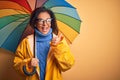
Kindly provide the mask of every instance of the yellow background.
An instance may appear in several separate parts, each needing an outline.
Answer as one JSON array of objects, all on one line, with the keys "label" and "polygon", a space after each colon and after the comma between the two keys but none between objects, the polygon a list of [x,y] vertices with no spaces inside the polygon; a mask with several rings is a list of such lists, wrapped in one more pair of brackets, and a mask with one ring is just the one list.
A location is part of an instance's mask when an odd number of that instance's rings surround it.
[{"label": "yellow background", "polygon": [[[78,11],[82,21],[80,32],[80,33],[74,41],[71,46],[71,49],[75,58],[76,61],[73,67],[69,70],[63,73],[63,76],[64,80],[120,80],[120,30],[120,0],[65,0],[67,1],[75,7],[77,8],[77,12]],[[12,62],[13,58],[13,54],[7,54],[8,52],[0,50],[2,51],[0,53],[4,53],[5,54],[0,54],[0,80],[17,80],[15,79],[19,77],[18,76],[14,70],[14,69],[9,66],[12,66],[13,64]]]},{"label": "yellow background", "polygon": [[80,31],[80,35],[76,38],[71,46],[71,49],[74,55],[76,60],[75,64],[72,69],[64,73],[64,80],[120,80],[120,0],[66,0],[68,1],[77,8],[77,9],[82,20],[81,28]]}]

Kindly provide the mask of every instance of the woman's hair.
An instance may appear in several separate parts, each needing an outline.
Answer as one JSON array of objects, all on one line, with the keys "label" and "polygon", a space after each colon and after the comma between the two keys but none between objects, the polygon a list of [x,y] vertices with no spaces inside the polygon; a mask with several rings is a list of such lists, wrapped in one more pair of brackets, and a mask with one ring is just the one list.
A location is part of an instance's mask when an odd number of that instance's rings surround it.
[{"label": "woman's hair", "polygon": [[53,12],[50,10],[44,7],[40,7],[38,8],[37,8],[32,12],[29,23],[32,28],[34,28],[36,23],[36,21],[38,17],[38,15],[42,12],[47,12],[50,16],[52,18],[51,27],[54,34],[55,32],[56,36],[58,33],[58,29],[56,21],[56,18]]}]

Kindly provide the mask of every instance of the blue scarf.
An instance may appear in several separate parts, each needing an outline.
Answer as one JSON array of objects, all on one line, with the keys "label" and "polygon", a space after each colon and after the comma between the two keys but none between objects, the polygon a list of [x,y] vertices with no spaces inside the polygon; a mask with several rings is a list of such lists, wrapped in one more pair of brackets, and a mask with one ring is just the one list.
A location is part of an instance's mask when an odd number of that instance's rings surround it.
[{"label": "blue scarf", "polygon": [[49,42],[51,41],[52,37],[52,29],[50,29],[50,30],[47,34],[43,34],[39,31],[37,30],[39,29],[35,29],[35,34],[36,38],[35,36],[36,40],[36,49],[37,57],[39,60],[40,74],[40,80],[45,80],[45,76],[46,66],[46,61],[48,53],[50,46]]}]

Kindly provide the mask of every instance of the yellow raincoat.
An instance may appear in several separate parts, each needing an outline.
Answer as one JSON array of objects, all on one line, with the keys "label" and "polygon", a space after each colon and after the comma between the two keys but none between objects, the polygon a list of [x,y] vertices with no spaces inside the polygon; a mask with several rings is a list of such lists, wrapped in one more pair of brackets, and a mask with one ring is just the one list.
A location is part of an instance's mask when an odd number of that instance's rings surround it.
[{"label": "yellow raincoat", "polygon": [[[65,71],[71,68],[74,63],[74,58],[71,54],[70,49],[64,37],[63,36],[59,44],[57,45],[52,45],[52,43],[49,44],[51,45],[50,48],[47,58],[46,71],[45,77],[45,80],[63,80],[62,77],[61,72],[64,71]],[[28,64],[31,59],[34,55],[33,54],[33,35],[30,35],[24,39],[23,40],[19,45],[16,51],[15,56],[14,63],[14,67],[19,73],[23,74],[23,76],[27,77],[26,78],[26,80],[40,80],[39,74],[40,76],[39,67],[38,65],[36,69],[37,71],[37,73],[31,76],[28,76],[24,74],[23,70],[24,69],[22,69],[25,64],[27,68],[28,73],[29,72],[33,71],[32,70],[32,68],[28,66]]]}]

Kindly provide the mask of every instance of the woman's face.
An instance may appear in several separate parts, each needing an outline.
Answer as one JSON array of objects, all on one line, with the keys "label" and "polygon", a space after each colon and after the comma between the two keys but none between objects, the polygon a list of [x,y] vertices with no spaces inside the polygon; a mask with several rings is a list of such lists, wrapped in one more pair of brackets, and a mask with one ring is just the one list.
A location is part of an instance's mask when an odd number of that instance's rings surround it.
[{"label": "woman's face", "polygon": [[49,31],[51,27],[51,22],[52,20],[50,16],[47,12],[41,12],[38,16],[36,26],[39,31],[43,34],[47,34]]}]

